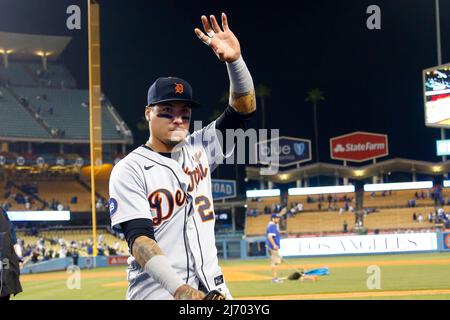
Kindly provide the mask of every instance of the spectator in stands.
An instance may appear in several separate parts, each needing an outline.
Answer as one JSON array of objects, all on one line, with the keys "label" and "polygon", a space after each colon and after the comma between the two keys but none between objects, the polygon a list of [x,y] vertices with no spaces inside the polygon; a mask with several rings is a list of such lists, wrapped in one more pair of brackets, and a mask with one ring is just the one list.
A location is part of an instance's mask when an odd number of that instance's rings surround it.
[{"label": "spectator in stands", "polygon": [[419,223],[422,223],[423,221],[423,215],[420,213],[419,212],[417,219]]},{"label": "spectator in stands", "polygon": [[86,250],[88,255],[93,255],[93,247],[91,239],[89,239],[87,244],[86,246]]},{"label": "spectator in stands", "polygon": [[11,205],[6,201],[4,201],[2,205],[2,209],[5,211],[8,211],[9,210]]},{"label": "spectator in stands", "polygon": [[32,263],[36,263],[40,261],[39,260],[40,252],[38,248],[34,248],[34,250],[32,252],[31,261]]},{"label": "spectator in stands", "polygon": [[71,199],[71,202],[69,203],[73,204],[77,204],[78,200],[77,196],[73,196]]},{"label": "spectator in stands", "polygon": [[19,101],[23,106],[28,107],[29,105],[28,99],[25,97],[19,97]]},{"label": "spectator in stands", "polygon": [[116,252],[115,248],[109,246],[107,247],[108,253],[108,255],[111,256],[117,255],[117,250]]},{"label": "spectator in stands", "polygon": [[433,214],[430,212],[428,215],[428,222],[431,223],[433,222]]},{"label": "spectator in stands", "polygon": [[64,243],[61,247],[61,249],[59,251],[59,257],[61,258],[65,258],[67,255],[67,250],[65,245]]},{"label": "spectator in stands", "polygon": [[331,205],[333,198],[331,194],[330,193],[327,197],[328,204],[328,208],[331,208]]},{"label": "spectator in stands", "polygon": [[53,107],[49,107],[48,112],[49,115],[53,115],[54,111]]},{"label": "spectator in stands", "polygon": [[100,198],[98,198],[96,204],[96,209],[98,210],[102,210],[104,209],[104,205],[102,199]]},{"label": "spectator in stands", "polygon": [[438,214],[441,221],[445,221],[446,220],[446,216],[445,212],[443,208],[439,208],[441,209],[438,209]]},{"label": "spectator in stands", "polygon": [[107,103],[105,102],[107,101],[105,96],[104,93],[101,93],[100,100],[101,104]]},{"label": "spectator in stands", "polygon": [[57,206],[57,210],[59,211],[63,211],[64,209],[64,207],[62,203],[58,203]]},{"label": "spectator in stands", "polygon": [[99,256],[103,256],[105,255],[104,252],[104,247],[102,243],[98,243],[100,244],[97,247],[97,253]]},{"label": "spectator in stands", "polygon": [[407,207],[411,207],[412,208],[416,207],[416,199],[410,199],[407,204]]},{"label": "spectator in stands", "polygon": [[414,222],[418,221],[417,220],[417,216],[416,212],[414,212],[412,217]]},{"label": "spectator in stands", "polygon": [[71,253],[72,261],[73,265],[77,266],[78,265],[79,253],[77,249],[76,248],[76,247],[71,249]]}]

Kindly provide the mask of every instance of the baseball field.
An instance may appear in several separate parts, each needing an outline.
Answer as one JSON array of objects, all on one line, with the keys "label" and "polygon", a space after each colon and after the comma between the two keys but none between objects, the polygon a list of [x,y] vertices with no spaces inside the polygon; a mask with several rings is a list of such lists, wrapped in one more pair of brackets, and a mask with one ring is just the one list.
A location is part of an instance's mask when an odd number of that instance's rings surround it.
[{"label": "baseball field", "polygon": [[[284,263],[279,266],[279,277],[286,277],[295,272],[295,268],[303,268],[307,270],[322,267],[328,267],[331,273],[315,281],[309,280],[286,280],[281,283],[272,283],[270,267],[267,260],[255,260],[247,261],[235,260],[221,261],[221,265],[230,290],[235,299],[281,299],[285,300],[298,299],[381,299],[450,299],[450,253],[431,253],[427,254],[408,254],[305,258],[287,260],[289,264]],[[125,266],[80,270],[79,273],[58,272],[27,275],[20,277],[24,291],[13,299],[33,300],[35,299],[120,300],[124,299],[127,286]]]}]

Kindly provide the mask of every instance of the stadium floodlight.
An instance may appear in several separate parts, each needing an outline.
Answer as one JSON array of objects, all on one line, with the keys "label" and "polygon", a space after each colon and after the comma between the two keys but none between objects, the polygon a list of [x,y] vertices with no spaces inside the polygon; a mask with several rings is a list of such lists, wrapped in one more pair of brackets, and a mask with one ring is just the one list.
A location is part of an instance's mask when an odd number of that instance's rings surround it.
[{"label": "stadium floodlight", "polygon": [[333,186],[315,187],[293,188],[288,189],[288,194],[291,195],[309,195],[324,194],[345,193],[351,193],[355,191],[355,189],[354,185],[344,185],[340,186]]},{"label": "stadium floodlight", "polygon": [[431,181],[422,181],[420,182],[411,182],[391,183],[369,184],[364,185],[364,191],[382,191],[397,190],[420,189],[428,189],[433,187],[433,182]]},{"label": "stadium floodlight", "polygon": [[70,211],[7,211],[8,218],[12,221],[70,221]]},{"label": "stadium floodlight", "polygon": [[247,190],[246,193],[247,198],[269,197],[274,196],[280,196],[280,189],[268,189],[264,190]]},{"label": "stadium floodlight", "polygon": [[443,182],[443,186],[446,187],[450,187],[450,180],[444,180]]}]

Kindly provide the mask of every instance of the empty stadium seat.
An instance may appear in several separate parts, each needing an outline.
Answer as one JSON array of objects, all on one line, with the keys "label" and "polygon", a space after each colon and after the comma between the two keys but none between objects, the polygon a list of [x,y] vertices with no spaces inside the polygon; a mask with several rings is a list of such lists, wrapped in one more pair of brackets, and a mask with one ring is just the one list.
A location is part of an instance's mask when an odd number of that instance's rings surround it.
[{"label": "empty stadium seat", "polygon": [[[77,139],[89,139],[90,135],[89,126],[89,110],[88,106],[89,100],[89,90],[69,89],[17,87],[13,89],[17,96],[28,98],[30,108],[42,118],[47,123],[50,128],[58,129],[64,131],[63,137]],[[116,124],[107,106],[102,106],[102,131],[104,140],[116,140],[123,138],[116,128]],[[85,102],[85,106],[81,105]]]},{"label": "empty stadium seat", "polygon": [[2,98],[0,98],[1,121],[0,132],[0,136],[17,137],[44,138],[50,138],[49,133],[35,120],[33,116],[28,113],[24,107],[20,105],[14,97],[10,94],[6,88],[0,87],[3,94]]}]

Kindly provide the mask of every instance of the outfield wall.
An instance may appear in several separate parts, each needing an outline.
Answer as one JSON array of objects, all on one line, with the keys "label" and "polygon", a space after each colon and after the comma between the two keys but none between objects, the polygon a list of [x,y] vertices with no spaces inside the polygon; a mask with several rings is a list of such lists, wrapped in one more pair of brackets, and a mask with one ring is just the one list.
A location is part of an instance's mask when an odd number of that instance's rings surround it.
[{"label": "outfield wall", "polygon": [[[405,253],[420,253],[431,252],[450,251],[450,232],[424,232],[420,233],[396,233],[373,235],[356,235],[317,237],[285,238],[281,239],[280,247],[280,252],[283,257],[302,257],[350,255],[384,254]],[[241,259],[268,258],[268,253],[265,244],[265,237],[248,237],[241,244]]]},{"label": "outfield wall", "polygon": [[95,257],[79,257],[77,260],[72,258],[58,258],[40,262],[36,263],[29,263],[24,266],[21,270],[21,274],[27,274],[66,270],[70,266],[74,265],[82,269],[89,269],[99,267],[104,267],[122,265],[126,265],[128,256],[99,256]]}]

